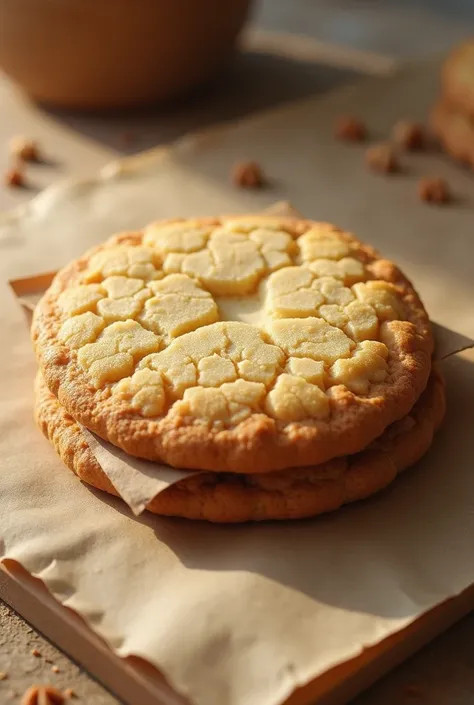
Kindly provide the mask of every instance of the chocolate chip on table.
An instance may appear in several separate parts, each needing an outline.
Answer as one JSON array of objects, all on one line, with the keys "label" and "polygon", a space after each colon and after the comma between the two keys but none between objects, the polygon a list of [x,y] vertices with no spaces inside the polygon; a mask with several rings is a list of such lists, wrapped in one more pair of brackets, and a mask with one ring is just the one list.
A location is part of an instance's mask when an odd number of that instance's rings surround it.
[{"label": "chocolate chip on table", "polygon": [[355,142],[361,142],[366,140],[368,132],[365,124],[358,118],[351,116],[344,116],[338,118],[335,123],[334,132],[336,138],[344,141]]},{"label": "chocolate chip on table", "polygon": [[261,188],[266,182],[261,166],[256,161],[248,161],[235,164],[231,174],[233,183],[240,188],[247,188],[254,189]]},{"label": "chocolate chip on table", "polygon": [[393,173],[399,171],[400,167],[395,149],[388,143],[382,143],[371,146],[366,152],[365,160],[368,167],[372,170],[381,173]]},{"label": "chocolate chip on table", "polygon": [[441,205],[449,203],[452,199],[452,196],[448,184],[445,179],[438,177],[425,177],[418,182],[418,193],[420,200],[428,203]]}]

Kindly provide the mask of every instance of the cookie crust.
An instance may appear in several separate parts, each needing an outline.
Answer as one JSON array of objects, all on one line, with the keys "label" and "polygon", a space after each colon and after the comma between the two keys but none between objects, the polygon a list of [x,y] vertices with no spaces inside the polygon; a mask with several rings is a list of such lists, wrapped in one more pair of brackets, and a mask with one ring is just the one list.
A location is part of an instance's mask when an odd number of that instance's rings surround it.
[{"label": "cookie crust", "polygon": [[[336,459],[316,467],[292,469],[268,474],[251,476],[226,473],[205,473],[190,477],[169,487],[150,502],[147,509],[155,514],[226,523],[309,517],[338,509],[341,505],[363,499],[381,490],[391,483],[399,473],[412,465],[424,455],[432,443],[434,433],[441,424],[445,411],[445,393],[443,380],[438,370],[433,369],[426,389],[408,416],[391,426],[365,450],[353,456]],[[82,481],[113,495],[117,492],[92,453],[78,425],[47,388],[39,373],[35,385],[35,416],[37,423],[62,460]]]},{"label": "cookie crust", "polygon": [[[342,384],[334,384],[325,395],[326,417],[292,421],[271,417],[260,403],[245,420],[226,425],[207,423],[188,414],[174,415],[173,406],[163,414],[145,418],[133,408],[129,400],[113,395],[109,386],[96,390],[78,361],[76,352],[60,340],[61,313],[58,303],[62,294],[81,282],[93,257],[119,246],[138,248],[144,245],[144,232],[126,233],[113,238],[60,271],[36,309],[32,329],[32,335],[38,360],[47,385],[67,411],[87,428],[132,455],[178,467],[224,472],[255,473],[273,471],[289,467],[319,464],[337,456],[353,454],[364,448],[390,424],[406,415],[425,388],[430,370],[433,345],[429,321],[420,299],[410,283],[393,263],[383,259],[371,248],[362,244],[352,236],[333,227],[305,220],[246,216],[237,220],[245,225],[246,219],[262,228],[283,230],[299,243],[299,237],[316,227],[330,228],[332,237],[350,251],[351,256],[363,264],[367,279],[381,280],[393,286],[404,310],[403,320],[385,320],[379,323],[379,336],[388,350],[385,381],[371,383],[366,395],[355,393]],[[201,219],[192,223],[199,228],[217,228],[227,225],[226,219]]]}]

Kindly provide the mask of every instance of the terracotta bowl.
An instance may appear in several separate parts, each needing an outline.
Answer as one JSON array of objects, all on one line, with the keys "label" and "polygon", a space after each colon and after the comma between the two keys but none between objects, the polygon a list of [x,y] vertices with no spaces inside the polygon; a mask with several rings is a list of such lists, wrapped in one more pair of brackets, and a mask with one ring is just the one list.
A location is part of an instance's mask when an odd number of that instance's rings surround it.
[{"label": "terracotta bowl", "polygon": [[231,55],[237,36],[247,16],[252,0],[0,0],[0,67],[34,99],[59,106],[92,109],[125,107],[174,98],[212,78]]}]

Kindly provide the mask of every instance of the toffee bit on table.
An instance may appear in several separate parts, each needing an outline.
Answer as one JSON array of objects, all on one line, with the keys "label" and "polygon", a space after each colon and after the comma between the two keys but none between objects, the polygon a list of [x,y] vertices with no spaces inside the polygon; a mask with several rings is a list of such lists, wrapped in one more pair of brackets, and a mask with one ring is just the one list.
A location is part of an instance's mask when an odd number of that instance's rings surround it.
[{"label": "toffee bit on table", "polygon": [[427,136],[425,128],[422,124],[407,120],[403,120],[396,123],[392,130],[392,138],[395,144],[406,150],[411,151],[423,149],[427,144]]},{"label": "toffee bit on table", "polygon": [[381,143],[373,146],[368,149],[365,156],[366,165],[372,170],[381,173],[393,173],[399,171],[400,167],[396,152],[390,143]]},{"label": "toffee bit on table", "polygon": [[21,705],[64,705],[65,700],[63,694],[54,687],[46,685],[33,685],[25,692],[21,700]]},{"label": "toffee bit on table", "polygon": [[0,671],[0,681],[3,681],[7,679],[8,678],[8,674],[6,672]]},{"label": "toffee bit on table", "polygon": [[260,188],[265,184],[266,180],[261,166],[256,161],[246,161],[235,164],[231,173],[232,180],[235,185],[242,188],[250,188],[255,189]]},{"label": "toffee bit on table", "polygon": [[33,655],[35,657],[40,658],[42,655],[40,651],[36,648],[33,648],[31,651],[31,655]]},{"label": "toffee bit on table", "polygon": [[4,182],[7,187],[23,187],[25,184],[25,180],[24,175],[21,169],[17,166],[8,169],[5,173],[4,178]]},{"label": "toffee bit on table", "polygon": [[77,697],[75,692],[72,688],[69,688],[65,689],[63,694],[66,699],[72,699]]},{"label": "toffee bit on table", "polygon": [[54,673],[60,673],[60,668],[56,665],[54,665],[51,667],[51,671]]},{"label": "toffee bit on table", "polygon": [[420,200],[428,203],[440,205],[447,204],[453,199],[447,182],[443,178],[435,177],[425,177],[418,182],[418,193]]},{"label": "toffee bit on table", "polygon": [[366,125],[359,119],[352,116],[342,116],[335,121],[334,132],[336,138],[344,141],[355,142],[361,142],[366,140],[368,133]]},{"label": "toffee bit on table", "polygon": [[25,162],[30,162],[39,161],[39,148],[37,142],[22,136],[15,136],[10,142],[9,146],[11,155]]}]

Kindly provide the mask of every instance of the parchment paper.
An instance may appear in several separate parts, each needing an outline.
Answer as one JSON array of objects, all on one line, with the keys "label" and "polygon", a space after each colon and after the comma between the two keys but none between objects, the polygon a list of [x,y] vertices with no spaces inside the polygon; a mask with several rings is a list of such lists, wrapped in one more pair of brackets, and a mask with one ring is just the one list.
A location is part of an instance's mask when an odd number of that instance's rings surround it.
[{"label": "parchment paper", "polygon": [[[31,421],[31,392],[35,366],[23,316],[6,284],[0,292],[2,333],[0,356],[2,395],[0,406],[0,547],[3,557],[16,560],[44,581],[56,598],[75,610],[122,655],[138,654],[156,665],[177,690],[199,705],[277,705],[295,688],[400,629],[428,609],[474,582],[474,435],[474,355],[469,351],[444,362],[449,392],[449,417],[428,457],[385,492],[371,500],[313,521],[234,527],[219,527],[151,516],[132,517],[122,502],[87,488],[64,468]],[[412,176],[389,181],[364,173],[360,150],[329,143],[327,119],[334,112],[365,112],[377,130],[402,114],[416,117],[434,77],[425,71],[355,90],[327,101],[307,103],[216,133],[215,140],[192,142],[151,165],[142,173],[58,188],[22,212],[4,220],[0,234],[0,266],[6,279],[53,269],[114,229],[139,225],[155,216],[257,209],[279,197],[289,198],[308,216],[330,218],[351,228],[408,267],[436,320],[469,336],[473,319],[471,266],[473,249],[470,204],[440,211],[417,203]],[[228,165],[245,148],[262,161],[277,182],[270,194],[240,194],[225,186]],[[449,176],[458,191],[472,189],[469,175],[437,157],[419,157]],[[288,159],[290,146],[298,156]],[[284,142],[282,153],[274,146]]]},{"label": "parchment paper", "polygon": [[82,427],[82,432],[91,451],[120,496],[130,508],[135,515],[141,514],[151,500],[167,488],[191,475],[197,475],[195,471],[178,470],[162,464],[149,462],[128,455],[118,448],[98,437]]}]

